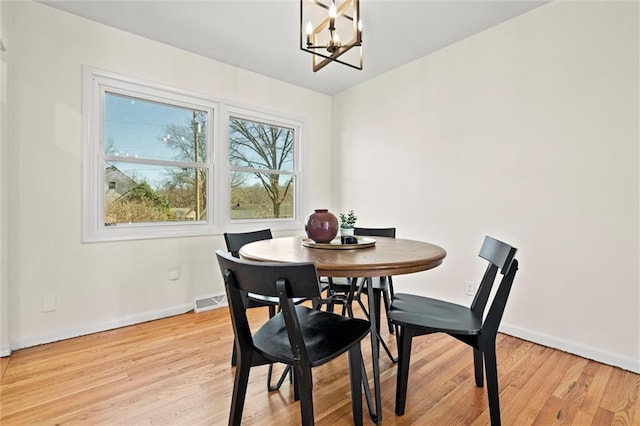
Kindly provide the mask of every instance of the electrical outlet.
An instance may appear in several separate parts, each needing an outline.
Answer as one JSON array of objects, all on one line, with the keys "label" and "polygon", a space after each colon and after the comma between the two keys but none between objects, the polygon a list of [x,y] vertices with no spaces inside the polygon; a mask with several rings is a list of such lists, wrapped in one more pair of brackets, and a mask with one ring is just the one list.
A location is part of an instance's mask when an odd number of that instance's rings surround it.
[{"label": "electrical outlet", "polygon": [[465,290],[466,295],[472,296],[475,295],[475,283],[472,281],[466,281],[466,285]]}]

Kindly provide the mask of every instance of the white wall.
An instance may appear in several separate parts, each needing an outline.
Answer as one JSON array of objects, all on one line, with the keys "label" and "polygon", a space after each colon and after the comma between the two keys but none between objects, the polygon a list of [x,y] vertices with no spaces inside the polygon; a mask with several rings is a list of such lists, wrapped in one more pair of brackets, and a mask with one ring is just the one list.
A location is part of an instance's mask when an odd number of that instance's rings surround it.
[{"label": "white wall", "polygon": [[359,212],[361,226],[398,226],[398,236],[436,242],[449,252],[444,264],[435,270],[397,278],[396,290],[429,294],[468,304],[471,298],[464,295],[465,281],[479,279],[485,266],[477,255],[483,236],[488,234],[516,245],[521,265],[503,323],[503,331],[640,373],[639,214],[639,95],[638,2],[553,2],[333,97],[333,205]]},{"label": "white wall", "polygon": [[[218,99],[308,119],[307,146],[309,163],[310,206],[327,205],[330,200],[330,185],[324,178],[324,170],[330,166],[330,154],[325,142],[330,139],[331,101],[329,97],[233,67],[92,22],[38,3],[28,2],[3,2],[8,24],[7,45],[11,47],[11,60],[8,70],[9,79],[8,180],[8,230],[8,254],[11,297],[10,328],[13,348],[17,348],[191,309],[195,296],[225,293],[216,262],[214,251],[225,246],[221,236],[107,243],[80,244],[81,221],[81,65],[86,65],[199,93]],[[43,297],[47,295],[57,295],[58,307],[55,312],[42,313]],[[180,265],[182,277],[177,281],[167,280],[167,268]]]},{"label": "white wall", "polygon": [[[81,95],[80,68],[82,64],[279,112],[308,118],[311,206],[331,206],[335,211],[353,208],[359,213],[361,226],[398,226],[398,236],[432,241],[448,249],[444,265],[431,271],[396,278],[398,291],[416,291],[466,303],[465,280],[477,280],[485,266],[476,256],[482,237],[487,233],[518,245],[521,266],[503,325],[512,334],[640,372],[638,89],[638,3],[554,2],[331,98],[172,48],[30,2],[0,2],[0,35],[10,55],[2,56],[2,66],[8,65],[8,101],[0,103],[0,162],[0,198],[7,210],[0,226],[0,245],[8,263],[0,263],[0,298],[10,293],[9,323],[1,317],[0,346],[22,347],[183,310],[199,295],[224,292],[212,252],[224,245],[221,236],[80,245]],[[59,296],[58,311],[42,313],[42,297],[51,293]],[[166,268],[180,264],[183,277],[177,282],[167,281]],[[332,164],[335,178],[329,186],[323,173]],[[0,315],[7,315],[7,304],[0,303]],[[332,150],[326,150],[325,141],[332,139]]]},{"label": "white wall", "polygon": [[[7,166],[5,151],[6,153],[7,111],[6,105],[7,85],[7,67],[8,53],[0,50],[0,356],[10,355],[9,321],[9,293],[7,273],[6,255],[7,237],[6,208],[7,204],[6,189],[6,174]],[[6,38],[6,32],[7,22],[4,2],[0,2],[0,40],[4,46]]]}]

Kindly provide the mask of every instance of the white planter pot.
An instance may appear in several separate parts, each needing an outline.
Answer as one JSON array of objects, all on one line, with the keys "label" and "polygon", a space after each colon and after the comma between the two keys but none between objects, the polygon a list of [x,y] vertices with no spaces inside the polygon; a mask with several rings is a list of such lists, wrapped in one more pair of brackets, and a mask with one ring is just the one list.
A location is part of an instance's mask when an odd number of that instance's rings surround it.
[{"label": "white planter pot", "polygon": [[354,235],[354,228],[340,228],[340,235],[343,236],[350,236]]}]

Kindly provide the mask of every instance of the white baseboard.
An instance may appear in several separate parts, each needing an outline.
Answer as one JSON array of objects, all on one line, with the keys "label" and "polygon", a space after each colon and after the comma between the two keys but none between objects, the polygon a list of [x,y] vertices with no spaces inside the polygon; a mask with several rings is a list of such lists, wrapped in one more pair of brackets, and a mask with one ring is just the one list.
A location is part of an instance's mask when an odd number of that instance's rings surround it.
[{"label": "white baseboard", "polygon": [[540,333],[534,331],[503,323],[500,327],[500,332],[549,347],[560,350],[609,365],[618,367],[636,373],[640,373],[640,359],[636,359],[622,356],[604,351],[600,349],[583,345],[578,343],[569,341]]},{"label": "white baseboard", "polygon": [[80,327],[75,327],[59,331],[52,333],[29,338],[13,342],[12,348],[8,350],[7,356],[11,354],[11,349],[15,350],[72,338],[140,323],[177,315],[185,313],[193,310],[193,304],[183,304],[159,310],[144,312],[123,317],[110,321],[89,325],[84,325]]},{"label": "white baseboard", "polygon": [[5,357],[10,356],[12,351],[11,351],[10,347],[0,347],[0,357]]}]

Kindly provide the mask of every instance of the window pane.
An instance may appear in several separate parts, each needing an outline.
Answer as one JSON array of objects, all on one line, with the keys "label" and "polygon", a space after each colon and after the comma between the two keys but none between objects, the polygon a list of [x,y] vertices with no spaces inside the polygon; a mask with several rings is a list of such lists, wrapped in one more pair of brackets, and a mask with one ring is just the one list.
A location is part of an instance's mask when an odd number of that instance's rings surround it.
[{"label": "window pane", "polygon": [[105,167],[104,185],[105,225],[111,225],[136,223],[207,220],[206,184],[207,180],[207,170],[203,168],[183,168],[120,162],[108,162]]},{"label": "window pane", "polygon": [[285,175],[261,173],[231,172],[231,220],[279,218],[293,218],[294,176]]},{"label": "window pane", "polygon": [[229,159],[231,167],[246,167],[256,169],[264,169],[274,171],[293,171],[294,163],[294,129],[279,127],[262,123],[230,117],[229,124]]},{"label": "window pane", "polygon": [[104,146],[105,154],[133,158],[197,162],[206,162],[206,135],[205,131],[207,114],[205,112],[106,92],[105,96],[104,111]]}]

